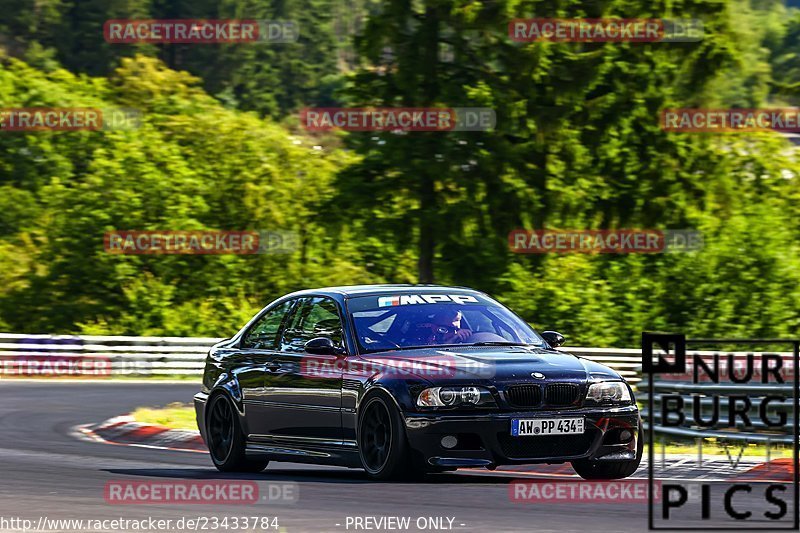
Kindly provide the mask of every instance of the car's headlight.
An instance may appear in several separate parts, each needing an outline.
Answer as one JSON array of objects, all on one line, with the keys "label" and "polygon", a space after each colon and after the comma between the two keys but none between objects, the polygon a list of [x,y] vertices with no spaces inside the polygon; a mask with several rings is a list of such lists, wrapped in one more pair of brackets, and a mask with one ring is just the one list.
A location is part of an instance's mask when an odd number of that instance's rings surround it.
[{"label": "car's headlight", "polygon": [[495,403],[490,391],[481,387],[469,386],[462,387],[437,387],[427,388],[421,391],[417,398],[416,403],[417,407],[441,407],[490,405]]},{"label": "car's headlight", "polygon": [[628,386],[623,382],[600,382],[591,384],[588,390],[586,398],[587,402],[593,402],[599,404],[627,404],[632,403],[632,398]]}]

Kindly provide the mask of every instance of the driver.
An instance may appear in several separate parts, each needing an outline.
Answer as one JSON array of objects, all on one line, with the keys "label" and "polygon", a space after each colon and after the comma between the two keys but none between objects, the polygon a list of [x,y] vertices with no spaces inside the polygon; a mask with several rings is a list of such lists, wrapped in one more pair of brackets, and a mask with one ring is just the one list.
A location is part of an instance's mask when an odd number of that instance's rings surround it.
[{"label": "driver", "polygon": [[464,342],[472,335],[472,330],[461,328],[462,314],[460,310],[454,307],[445,307],[434,315],[430,322],[419,324],[419,327],[422,331],[422,340],[427,344],[448,344]]}]

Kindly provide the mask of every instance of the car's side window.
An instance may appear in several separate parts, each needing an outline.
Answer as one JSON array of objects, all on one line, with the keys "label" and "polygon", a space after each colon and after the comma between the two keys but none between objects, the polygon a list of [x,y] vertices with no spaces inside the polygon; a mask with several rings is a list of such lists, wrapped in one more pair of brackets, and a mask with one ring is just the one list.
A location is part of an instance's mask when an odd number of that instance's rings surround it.
[{"label": "car's side window", "polygon": [[295,300],[289,300],[279,305],[262,316],[250,329],[246,334],[242,342],[242,348],[273,350],[277,348],[278,342],[278,336],[282,324],[293,304]]},{"label": "car's side window", "polygon": [[303,353],[305,343],[316,337],[329,337],[337,346],[342,346],[343,337],[341,320],[335,303],[332,299],[323,297],[315,297],[311,298],[303,298],[298,304],[293,313],[289,324],[284,331],[280,344],[280,351]]}]

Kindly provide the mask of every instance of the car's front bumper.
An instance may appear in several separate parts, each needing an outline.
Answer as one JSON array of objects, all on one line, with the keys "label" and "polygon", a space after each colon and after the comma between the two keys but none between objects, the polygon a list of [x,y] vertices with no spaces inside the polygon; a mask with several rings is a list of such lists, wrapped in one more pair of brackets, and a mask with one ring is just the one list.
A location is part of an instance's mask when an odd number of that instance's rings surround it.
[{"label": "car's front bumper", "polygon": [[[606,408],[591,408],[461,414],[453,412],[403,413],[409,442],[412,448],[422,455],[428,464],[440,467],[484,466],[491,467],[508,464],[553,463],[581,459],[604,460],[631,460],[636,458],[640,420],[637,406]],[[542,418],[564,418],[585,416],[585,432],[581,435],[539,436],[511,437],[511,420],[515,418],[523,419]],[[441,445],[444,436],[455,436],[459,444],[449,449]],[[629,441],[620,444],[618,438],[622,430],[629,430],[634,437]]]}]

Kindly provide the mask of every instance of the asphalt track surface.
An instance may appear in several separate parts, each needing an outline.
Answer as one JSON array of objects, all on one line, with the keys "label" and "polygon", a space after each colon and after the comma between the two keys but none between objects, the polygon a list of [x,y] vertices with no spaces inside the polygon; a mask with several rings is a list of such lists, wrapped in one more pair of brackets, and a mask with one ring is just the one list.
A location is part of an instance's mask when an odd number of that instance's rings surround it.
[{"label": "asphalt track surface", "polygon": [[[452,518],[452,531],[573,531],[592,532],[643,531],[647,529],[647,504],[641,503],[574,502],[570,503],[522,503],[511,501],[508,485],[515,480],[556,479],[573,484],[580,479],[567,473],[539,473],[536,467],[507,471],[460,472],[428,476],[422,483],[376,483],[368,481],[360,470],[273,462],[262,474],[233,475],[216,472],[206,454],[109,445],[76,439],[71,428],[124,414],[141,405],[163,405],[177,401],[189,402],[198,388],[196,384],[41,382],[4,381],[0,382],[0,531],[14,530],[6,518],[29,518],[37,527],[41,518],[91,520],[123,518],[138,519],[172,519],[204,517],[266,516],[277,517],[281,530],[288,533],[398,530],[387,528],[376,529],[375,521],[356,528],[353,517],[410,517],[411,527],[405,531],[442,531],[434,528],[416,529],[417,519],[440,516],[445,527]],[[196,479],[255,480],[261,484],[296,483],[298,501],[254,505],[204,505],[182,504],[113,505],[104,500],[106,482],[125,480],[165,482]],[[759,495],[742,495],[735,499],[741,507],[750,507],[757,515],[770,508]],[[678,464],[672,470],[676,479],[699,474]],[[232,531],[231,527],[212,529],[208,521],[205,531]],[[722,506],[720,499],[710,503],[715,514]],[[697,510],[697,505],[688,504],[687,515]],[[646,478],[645,468],[634,477]],[[750,526],[770,525],[762,521]],[[715,478],[706,472],[699,477]]]}]

